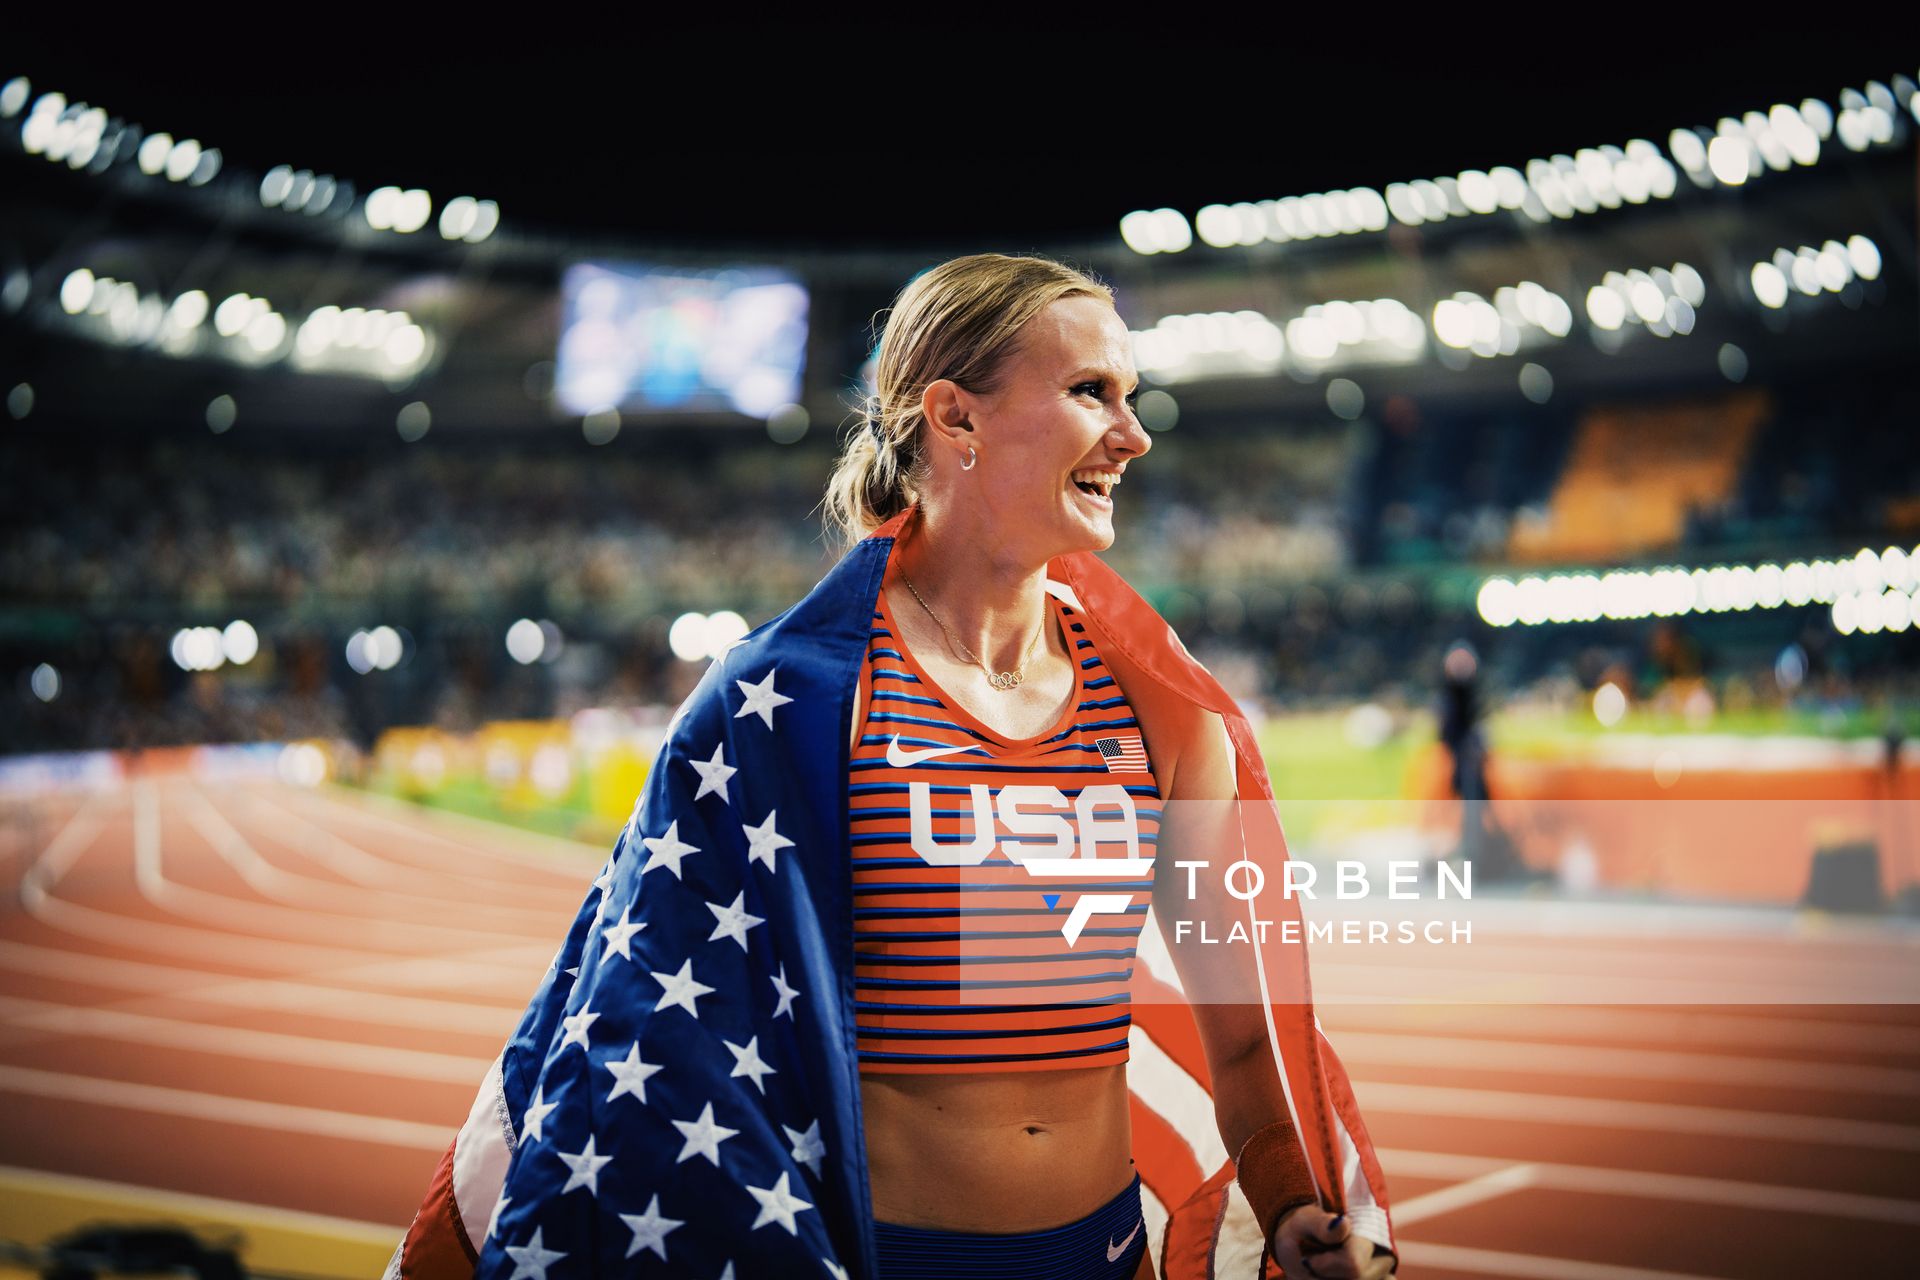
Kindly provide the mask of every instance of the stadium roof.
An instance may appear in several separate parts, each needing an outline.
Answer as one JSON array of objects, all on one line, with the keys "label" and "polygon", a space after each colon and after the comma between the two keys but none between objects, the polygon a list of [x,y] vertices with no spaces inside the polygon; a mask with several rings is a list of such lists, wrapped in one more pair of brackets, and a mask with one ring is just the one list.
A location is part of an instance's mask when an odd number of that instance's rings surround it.
[{"label": "stadium roof", "polygon": [[5,75],[18,74],[152,128],[205,139],[256,173],[280,163],[348,177],[363,190],[386,184],[497,199],[504,218],[524,229],[720,248],[1024,248],[1107,239],[1128,210],[1268,198],[1426,177],[1667,132],[1913,69],[1914,49],[1889,47],[1885,32],[1806,31],[1804,40],[1757,21],[1745,32],[1663,26],[1545,38],[1542,15],[1461,22],[1452,43],[1371,16],[1379,37],[1315,31],[1293,19],[1218,17],[1206,39],[1169,35],[1115,16],[1069,26],[963,33],[887,22],[887,38],[820,26],[692,28],[601,29],[579,18],[512,17],[513,29],[490,32],[451,15],[448,26],[414,36],[376,25],[372,15],[306,20],[297,41],[120,38],[90,43],[69,27],[53,40],[12,31]]}]

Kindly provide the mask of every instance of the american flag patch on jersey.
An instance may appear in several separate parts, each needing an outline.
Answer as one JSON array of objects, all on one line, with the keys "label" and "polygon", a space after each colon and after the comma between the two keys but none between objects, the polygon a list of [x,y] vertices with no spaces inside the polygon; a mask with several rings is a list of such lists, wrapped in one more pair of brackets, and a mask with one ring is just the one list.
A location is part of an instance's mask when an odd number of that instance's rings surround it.
[{"label": "american flag patch on jersey", "polygon": [[1138,734],[1096,739],[1095,744],[1109,772],[1139,772],[1148,770],[1147,758],[1141,738]]}]

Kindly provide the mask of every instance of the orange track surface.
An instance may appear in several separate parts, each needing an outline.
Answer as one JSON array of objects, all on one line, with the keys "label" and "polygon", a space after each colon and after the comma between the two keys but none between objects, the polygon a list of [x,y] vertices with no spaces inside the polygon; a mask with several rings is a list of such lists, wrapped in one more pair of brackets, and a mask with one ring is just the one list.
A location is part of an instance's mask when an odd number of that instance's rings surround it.
[{"label": "orange track surface", "polygon": [[[0,801],[0,1108],[0,1164],[310,1212],[403,1230],[479,1081],[541,975],[605,853],[321,791],[160,777],[114,791]],[[1920,1014],[1913,1006],[1727,1007],[1706,1010],[1329,1004],[1321,1017],[1346,1060],[1391,1184],[1407,1277],[1532,1276],[1547,1280],[1920,1274]],[[1848,957],[1891,966],[1920,963],[1912,939],[1846,944]],[[1765,975],[1767,948],[1749,943],[1756,974]],[[1633,941],[1636,955],[1685,942]]]}]

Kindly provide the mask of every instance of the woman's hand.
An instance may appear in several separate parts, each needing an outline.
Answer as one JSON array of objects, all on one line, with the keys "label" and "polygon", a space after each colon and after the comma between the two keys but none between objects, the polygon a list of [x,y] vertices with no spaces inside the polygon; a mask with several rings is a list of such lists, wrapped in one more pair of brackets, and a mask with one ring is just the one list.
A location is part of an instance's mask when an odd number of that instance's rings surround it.
[{"label": "woman's hand", "polygon": [[1272,1255],[1289,1278],[1302,1277],[1312,1280],[1378,1280],[1393,1275],[1397,1260],[1391,1252],[1376,1253],[1372,1240],[1353,1234],[1344,1214],[1336,1217],[1317,1205],[1304,1205],[1289,1212],[1277,1223],[1271,1244]]}]

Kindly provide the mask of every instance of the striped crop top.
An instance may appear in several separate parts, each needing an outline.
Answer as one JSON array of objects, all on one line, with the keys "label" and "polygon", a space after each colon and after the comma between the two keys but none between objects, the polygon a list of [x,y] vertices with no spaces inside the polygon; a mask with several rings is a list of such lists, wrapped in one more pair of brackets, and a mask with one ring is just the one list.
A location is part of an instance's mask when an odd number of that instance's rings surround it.
[{"label": "striped crop top", "polygon": [[[1111,1065],[1128,1060],[1129,981],[1150,895],[1162,800],[1139,723],[1072,606],[1049,595],[1079,669],[1077,694],[1054,727],[1029,739],[1008,739],[983,724],[937,686],[905,647],[883,590],[879,592],[861,684],[867,701],[849,772],[857,1047],[863,1073],[1022,1071]],[[1113,869],[1077,875],[1057,864],[1092,857]]]}]

